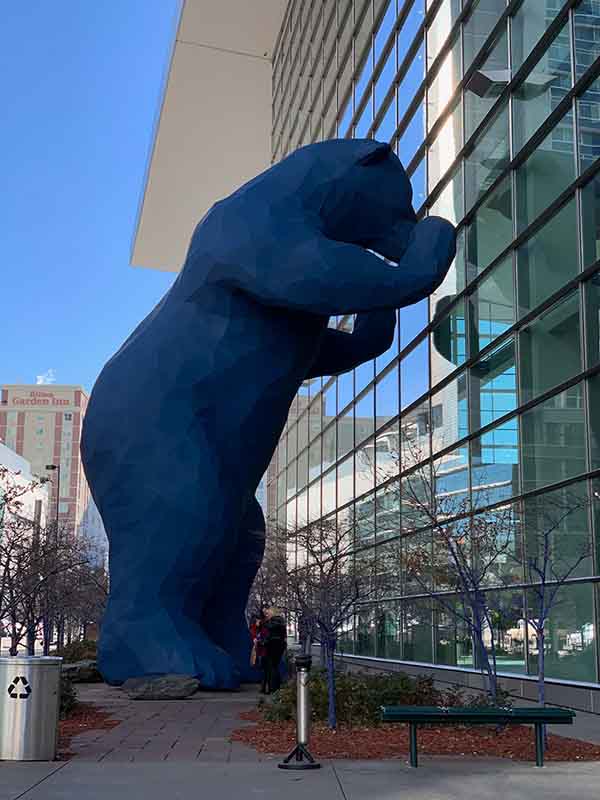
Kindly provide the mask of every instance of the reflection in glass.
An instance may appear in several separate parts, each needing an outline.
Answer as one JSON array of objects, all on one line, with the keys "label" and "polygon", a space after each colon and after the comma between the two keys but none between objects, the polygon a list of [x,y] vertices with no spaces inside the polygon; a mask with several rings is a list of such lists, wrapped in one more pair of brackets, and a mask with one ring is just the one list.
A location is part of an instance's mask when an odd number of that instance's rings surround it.
[{"label": "reflection in glass", "polygon": [[428,304],[426,298],[412,305],[402,308],[399,313],[400,341],[400,349],[402,350],[417,337],[420,332],[427,326],[428,320]]},{"label": "reflection in glass", "polygon": [[519,492],[519,464],[518,417],[512,419],[486,432],[471,441],[472,473],[472,495],[474,507],[479,508],[509,499]]},{"label": "reflection in glass", "polygon": [[344,415],[338,419],[337,426],[337,457],[339,459],[352,450],[354,446],[354,409],[352,406]]},{"label": "reflection in glass", "polygon": [[567,380],[581,370],[580,320],[579,315],[579,292],[575,290],[559,301],[519,332],[521,401],[528,402],[540,394]]},{"label": "reflection in glass", "polygon": [[577,101],[577,111],[578,115],[580,172],[583,172],[600,157],[600,78],[590,85]]},{"label": "reflection in glass", "polygon": [[457,302],[448,313],[443,313],[444,306],[448,305],[449,298],[442,298],[437,305],[435,319],[437,319],[431,333],[431,380],[433,386],[448,376],[459,366],[466,362],[466,336],[465,303],[463,299]]},{"label": "reflection in glass", "polygon": [[464,194],[462,184],[462,172],[460,164],[447,182],[430,209],[430,215],[441,216],[456,225],[462,218],[464,214]]},{"label": "reflection in glass", "polygon": [[378,485],[398,475],[400,464],[400,451],[398,427],[398,423],[396,421],[376,435],[374,448],[375,446],[376,483]]},{"label": "reflection in glass", "polygon": [[552,397],[524,413],[521,418],[521,430],[523,477],[522,491],[526,492],[552,483],[575,477],[585,471],[586,454],[585,439],[585,427],[582,384],[578,384]]},{"label": "reflection in glass", "polygon": [[596,262],[600,257],[600,174],[597,173],[584,187],[581,196],[582,222],[584,269]]},{"label": "reflection in glass", "polygon": [[583,0],[575,10],[574,17],[575,57],[576,79],[580,78],[592,65],[600,55],[600,9],[597,0]]},{"label": "reflection in glass", "polygon": [[434,290],[430,296],[430,309],[432,314],[435,314],[438,303],[444,298],[453,298],[465,288],[465,231],[462,227],[457,236],[456,247],[456,256],[447,274],[442,283],[438,288]]},{"label": "reflection in glass", "polygon": [[353,454],[338,465],[337,474],[337,496],[338,506],[342,506],[354,498],[354,456]]},{"label": "reflection in glass", "polygon": [[322,505],[323,514],[327,514],[335,510],[336,506],[336,470],[335,467],[322,476]]},{"label": "reflection in glass", "polygon": [[[408,473],[403,473],[400,480],[401,496],[401,530],[403,534],[419,529],[431,524],[432,507],[431,502],[432,482],[429,462]],[[417,543],[420,539],[411,539],[411,547]],[[429,531],[427,542],[431,535]],[[406,552],[411,551],[409,546]]]},{"label": "reflection in glass", "polygon": [[573,130],[573,113],[569,111],[542,142],[537,147],[525,162],[516,172],[517,198],[517,220],[518,232],[522,231],[538,217],[575,179],[574,143]]},{"label": "reflection in glass", "polygon": [[571,57],[569,27],[567,22],[531,70],[523,82],[513,93],[513,110],[514,152],[517,153],[559,104],[572,86]]},{"label": "reflection in glass", "polygon": [[401,373],[400,387],[401,393],[401,408],[403,409],[410,405],[429,389],[429,354],[428,341],[426,338],[412,350],[402,359],[400,367]]},{"label": "reflection in glass", "polygon": [[474,3],[473,9],[464,23],[463,30],[464,70],[467,71],[476,55],[478,54],[506,7],[506,0],[480,0]]},{"label": "reflection in glass", "polygon": [[517,72],[532,50],[559,12],[565,0],[554,0],[550,2],[540,2],[540,0],[525,0],[515,14],[512,20],[511,36],[512,40],[512,62],[513,72]]},{"label": "reflection in glass", "polygon": [[[484,62],[472,75],[465,87],[465,140],[469,139],[481,123],[496,101],[499,95],[507,84],[510,78],[508,63],[508,46],[506,33],[504,30]],[[465,52],[467,53],[467,42],[465,38]]]},{"label": "reflection in glass", "polygon": [[457,38],[451,49],[444,58],[439,70],[433,80],[427,91],[428,130],[430,130],[446,107],[460,80],[461,74],[461,55],[460,38]]},{"label": "reflection in glass", "polygon": [[365,439],[373,434],[375,427],[374,391],[372,387],[355,405],[355,443],[357,445]]},{"label": "reflection in glass", "polygon": [[440,52],[448,37],[450,32],[460,13],[461,7],[461,0],[446,0],[446,2],[442,3],[430,25],[427,31],[427,60],[429,69]]},{"label": "reflection in glass", "polygon": [[467,269],[468,275],[475,275],[484,270],[510,243],[513,237],[512,206],[512,189],[509,174],[494,190],[486,199],[478,209],[472,222],[467,228]]},{"label": "reflection in glass", "polygon": [[380,428],[399,413],[399,377],[398,366],[394,364],[394,367],[385,374],[385,376],[379,379],[376,385],[376,429]]},{"label": "reflection in glass", "polygon": [[473,666],[472,640],[469,628],[465,620],[459,601],[452,597],[441,600],[434,600],[434,627],[436,663],[450,666],[469,667]]},{"label": "reflection in glass", "polygon": [[[400,491],[398,479],[377,491],[376,502],[377,536],[379,541],[397,536],[400,532]],[[398,554],[398,562],[395,566],[399,570],[400,565],[399,560],[399,546],[395,549]],[[391,555],[391,547],[389,551]]]},{"label": "reflection in glass", "polygon": [[518,302],[519,317],[535,308],[574,277],[578,271],[578,258],[577,225],[575,199],[573,198],[540,229],[517,250]]},{"label": "reflection in glass", "polygon": [[428,150],[428,184],[430,192],[450,167],[454,161],[463,143],[462,132],[462,104],[458,102],[439,130]]},{"label": "reflection in glass", "polygon": [[439,391],[433,394],[431,398],[432,430],[432,442],[433,452],[437,452],[450,446],[460,439],[467,435],[469,430],[468,410],[467,378],[465,372],[451,381]]},{"label": "reflection in glass", "polygon": [[466,206],[466,210],[470,209],[474,204],[491,186],[509,163],[509,131],[508,104],[504,106],[486,127],[479,136],[472,151],[465,160]]},{"label": "reflection in glass", "polygon": [[426,197],[425,159],[423,158],[410,176],[411,187],[413,192],[413,206],[416,212],[420,212],[419,211],[425,201]]},{"label": "reflection in glass", "polygon": [[433,654],[432,649],[432,623],[431,600],[426,599],[413,601],[405,600],[402,605],[403,613],[403,659],[410,661],[431,662]]},{"label": "reflection in glass", "polygon": [[452,517],[470,511],[469,492],[469,468],[468,445],[463,445],[433,461],[433,483],[436,519]]},{"label": "reflection in glass", "polygon": [[478,286],[475,292],[469,297],[470,311],[470,346],[473,354],[484,348],[511,327],[515,320],[514,305],[514,286],[512,258],[509,256],[496,265],[490,273]]},{"label": "reflection in glass", "polygon": [[[545,675],[551,678],[592,682],[596,681],[596,658],[593,586],[589,584],[572,584],[561,587],[556,602],[550,613],[545,634]],[[529,667],[531,674],[537,674],[538,654],[539,650],[536,632],[530,624],[529,629],[529,651],[530,663]],[[539,607],[539,600],[531,589],[528,593],[528,603],[532,616]]]},{"label": "reflection in glass", "polygon": [[430,457],[431,452],[430,435],[430,424],[429,399],[415,406],[401,417],[400,422],[400,462],[402,471],[408,470]]},{"label": "reflection in glass", "polygon": [[484,643],[487,651],[491,652],[492,640],[496,650],[497,668],[499,672],[518,674],[525,674],[526,668],[525,625],[524,599],[522,591],[488,592],[488,605],[493,610],[492,619],[492,628],[486,627],[484,634]]},{"label": "reflection in glass", "polygon": [[514,339],[512,337],[495,348],[473,366],[470,371],[471,389],[471,426],[473,431],[492,423],[517,407],[517,395]]}]

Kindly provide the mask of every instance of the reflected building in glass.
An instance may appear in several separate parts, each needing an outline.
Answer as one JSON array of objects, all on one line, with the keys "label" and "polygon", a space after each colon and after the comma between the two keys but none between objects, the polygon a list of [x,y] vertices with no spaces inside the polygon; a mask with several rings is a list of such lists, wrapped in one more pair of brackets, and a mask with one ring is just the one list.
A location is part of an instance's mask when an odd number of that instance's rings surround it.
[{"label": "reflected building in glass", "polygon": [[[515,541],[486,589],[502,618],[493,634],[498,648],[499,670],[508,676],[537,674],[537,636],[529,620],[534,579],[526,559],[540,525],[541,509],[570,502],[578,506],[553,531],[570,553],[579,546],[587,553],[570,576],[547,623],[547,676],[557,682],[598,684],[598,524],[597,478],[600,474],[600,40],[599,0],[290,0],[273,61],[273,161],[305,144],[333,137],[371,137],[391,143],[408,172],[418,215],[443,215],[459,228],[458,253],[446,280],[429,299],[400,310],[396,338],[389,352],[345,375],[314,380],[301,388],[269,472],[269,516],[291,529],[325,518],[354,526],[357,547],[399,553],[389,596],[357,607],[354,625],[343,636],[343,650],[352,657],[424,663],[452,670],[477,668],[468,631],[414,579],[412,553],[436,550],[431,525],[405,500],[418,475],[469,530],[501,509],[510,508],[515,522]],[[351,317],[329,322],[351,331]]]}]

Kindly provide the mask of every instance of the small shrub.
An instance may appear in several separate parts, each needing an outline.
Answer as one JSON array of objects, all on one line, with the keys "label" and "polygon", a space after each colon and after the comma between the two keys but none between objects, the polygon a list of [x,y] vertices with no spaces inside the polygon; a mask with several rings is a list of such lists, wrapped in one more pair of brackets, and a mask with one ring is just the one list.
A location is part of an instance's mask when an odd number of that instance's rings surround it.
[{"label": "small shrub", "polygon": [[[435,688],[433,677],[425,676],[412,677],[402,672],[373,674],[361,672],[337,672],[336,677],[337,714],[339,723],[348,726],[377,726],[380,722],[380,708],[384,705],[461,706],[486,706],[491,704],[485,693],[467,694],[466,690],[458,685],[444,691]],[[269,702],[263,702],[261,706],[266,720],[276,722],[294,720],[296,713],[296,687],[294,682],[289,682],[273,695]],[[311,672],[309,686],[313,720],[318,721],[328,721],[328,691],[326,670],[316,669]],[[499,687],[498,696],[498,705],[505,706],[510,704],[508,693]]]},{"label": "small shrub", "polygon": [[95,660],[97,657],[97,641],[85,640],[71,642],[71,643],[56,651],[56,655],[61,656],[65,663],[72,663],[84,660]]},{"label": "small shrub", "polygon": [[61,675],[60,684],[60,704],[59,708],[60,718],[63,719],[67,718],[73,711],[77,704],[77,692],[72,682],[65,676]]}]

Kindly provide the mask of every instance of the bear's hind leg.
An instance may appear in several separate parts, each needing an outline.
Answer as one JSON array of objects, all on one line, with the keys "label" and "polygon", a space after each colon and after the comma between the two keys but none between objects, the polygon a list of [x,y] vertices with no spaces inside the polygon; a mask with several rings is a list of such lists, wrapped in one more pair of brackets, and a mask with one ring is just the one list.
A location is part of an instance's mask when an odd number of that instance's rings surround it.
[{"label": "bear's hind leg", "polygon": [[258,680],[256,670],[250,666],[251,641],[245,613],[250,589],[261,564],[265,547],[265,522],[261,507],[256,498],[252,497],[249,502],[237,539],[235,551],[231,555],[221,580],[206,604],[203,616],[203,624],[211,639],[221,648],[231,656],[243,680]]}]

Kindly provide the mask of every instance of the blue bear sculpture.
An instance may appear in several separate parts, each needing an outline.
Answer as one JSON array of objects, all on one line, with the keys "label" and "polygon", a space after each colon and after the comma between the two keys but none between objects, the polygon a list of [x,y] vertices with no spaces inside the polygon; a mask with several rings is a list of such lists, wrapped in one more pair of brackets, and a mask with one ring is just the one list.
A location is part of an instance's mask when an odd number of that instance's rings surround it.
[{"label": "blue bear sculpture", "polygon": [[[434,216],[418,222],[411,204],[412,188],[400,162],[388,145],[369,140],[332,140],[303,147],[213,206],[195,229],[183,269],[165,296],[104,367],[93,389],[83,426],[82,455],[85,471],[110,541],[110,594],[99,641],[99,667],[107,682],[118,685],[130,677],[177,673],[197,676],[206,688],[234,688],[248,675],[250,644],[244,613],[250,587],[264,555],[265,522],[254,494],[281,436],[294,395],[307,377],[339,374],[381,354],[392,345],[397,309],[427,296],[441,283],[455,254],[455,228]],[[331,316],[357,312],[353,334],[327,327]]]}]

